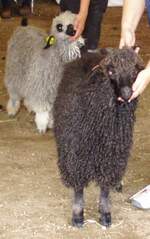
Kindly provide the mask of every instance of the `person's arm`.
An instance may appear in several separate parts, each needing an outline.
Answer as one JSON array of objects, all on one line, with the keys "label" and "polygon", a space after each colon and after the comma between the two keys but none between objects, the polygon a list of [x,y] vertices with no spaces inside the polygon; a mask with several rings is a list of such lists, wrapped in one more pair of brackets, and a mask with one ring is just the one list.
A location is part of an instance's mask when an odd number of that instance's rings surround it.
[{"label": "person's arm", "polygon": [[[135,32],[139,23],[140,20],[143,14],[145,6],[145,0],[124,0],[122,17],[121,26],[121,34],[120,43],[119,47],[122,48],[123,46],[127,46],[131,47],[135,45]],[[131,97],[129,100],[129,102],[140,95],[143,92],[150,82],[150,61],[149,61],[145,69],[143,70],[138,74],[137,78],[132,87],[133,92]],[[121,100],[123,99],[118,99]]]},{"label": "person's arm", "polygon": [[71,37],[71,40],[76,40],[82,33],[84,29],[86,20],[87,18],[89,8],[90,2],[90,0],[81,0],[80,3],[80,9],[78,14],[77,15],[74,23],[74,27],[76,31],[76,33],[74,37]]},{"label": "person's arm", "polygon": [[123,7],[122,19],[121,24],[121,31],[120,48],[121,48],[126,45],[127,46],[131,47],[132,46],[135,44],[135,32],[139,22],[143,14],[145,6],[145,0],[124,0]]}]

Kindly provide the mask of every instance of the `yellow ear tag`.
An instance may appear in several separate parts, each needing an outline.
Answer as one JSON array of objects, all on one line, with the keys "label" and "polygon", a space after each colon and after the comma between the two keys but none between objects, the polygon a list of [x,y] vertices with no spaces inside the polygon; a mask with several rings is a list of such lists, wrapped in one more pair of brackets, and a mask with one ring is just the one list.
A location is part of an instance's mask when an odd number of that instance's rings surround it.
[{"label": "yellow ear tag", "polygon": [[56,38],[52,35],[47,37],[46,36],[46,41],[49,46],[51,46],[55,44],[56,42]]}]

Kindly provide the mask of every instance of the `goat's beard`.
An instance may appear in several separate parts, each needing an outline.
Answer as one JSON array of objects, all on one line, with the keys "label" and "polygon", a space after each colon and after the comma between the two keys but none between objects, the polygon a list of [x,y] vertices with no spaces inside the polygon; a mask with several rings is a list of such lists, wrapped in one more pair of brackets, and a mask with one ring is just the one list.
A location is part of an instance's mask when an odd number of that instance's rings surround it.
[{"label": "goat's beard", "polygon": [[83,45],[84,47],[84,39],[81,37],[78,38],[78,39],[72,42],[67,43],[69,42],[67,41],[66,41],[61,50],[61,55],[63,62],[65,62],[66,63],[74,60],[81,57],[81,53],[80,49]]}]

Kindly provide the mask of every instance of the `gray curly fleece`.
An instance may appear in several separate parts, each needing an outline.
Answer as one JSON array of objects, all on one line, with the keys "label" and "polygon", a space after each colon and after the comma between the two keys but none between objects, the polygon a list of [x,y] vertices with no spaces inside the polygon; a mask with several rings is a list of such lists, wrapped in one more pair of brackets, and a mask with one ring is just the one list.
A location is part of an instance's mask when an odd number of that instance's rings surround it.
[{"label": "gray curly fleece", "polygon": [[[23,99],[25,105],[29,111],[33,111],[35,114],[35,121],[39,132],[45,132],[48,127],[53,128],[53,119],[52,110],[57,91],[57,88],[61,78],[64,65],[67,62],[80,57],[80,47],[85,43],[81,37],[72,43],[69,39],[69,35],[65,34],[69,24],[73,24],[74,22],[75,15],[68,11],[66,11],[53,19],[50,35],[54,36],[56,40],[55,44],[50,47],[51,48],[44,49],[46,44],[45,39],[47,36],[46,32],[33,26],[21,26],[16,29],[8,43],[7,55],[6,60],[5,77],[4,81],[9,94],[9,99],[7,109],[9,115],[15,115],[19,109],[21,100]],[[58,23],[62,25],[63,30],[60,33],[57,28]]]}]

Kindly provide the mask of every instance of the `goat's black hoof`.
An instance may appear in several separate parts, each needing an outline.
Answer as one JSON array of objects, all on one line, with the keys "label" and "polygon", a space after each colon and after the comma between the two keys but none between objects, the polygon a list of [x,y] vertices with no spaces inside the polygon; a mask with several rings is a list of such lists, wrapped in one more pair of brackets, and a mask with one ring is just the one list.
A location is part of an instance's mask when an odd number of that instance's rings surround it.
[{"label": "goat's black hoof", "polygon": [[81,218],[73,217],[72,220],[72,225],[75,227],[79,228],[83,227],[84,222],[84,218],[83,217]]},{"label": "goat's black hoof", "polygon": [[111,214],[109,213],[103,213],[101,216],[100,220],[100,224],[106,227],[110,227],[111,225]]},{"label": "goat's black hoof", "polygon": [[123,189],[123,186],[121,182],[120,184],[116,185],[116,187],[115,188],[117,192],[122,193]]}]

